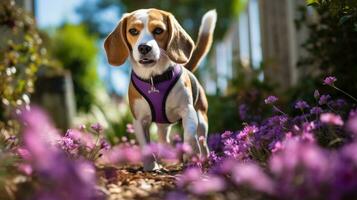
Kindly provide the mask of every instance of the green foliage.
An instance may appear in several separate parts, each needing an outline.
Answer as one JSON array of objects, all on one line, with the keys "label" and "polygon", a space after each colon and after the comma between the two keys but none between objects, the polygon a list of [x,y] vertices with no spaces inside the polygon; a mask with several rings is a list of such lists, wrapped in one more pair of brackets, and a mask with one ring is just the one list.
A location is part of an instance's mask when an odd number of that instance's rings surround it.
[{"label": "green foliage", "polygon": [[0,87],[0,94],[1,98],[0,109],[0,130],[6,127],[13,128],[17,126],[15,121],[12,118],[14,112],[19,112],[19,108],[30,105],[30,94],[33,92],[34,88],[35,75],[40,65],[45,63],[46,61],[45,49],[41,48],[42,41],[36,29],[33,18],[15,5],[14,1],[8,0],[3,0],[0,4],[0,78],[1,82]]},{"label": "green foliage", "polygon": [[219,22],[216,26],[215,35],[216,38],[222,38],[231,22],[231,20],[238,16],[239,12],[245,8],[247,0],[209,0],[205,1],[199,0],[176,0],[172,1],[162,0],[134,0],[136,1],[128,0],[102,0],[92,4],[86,2],[78,9],[79,13],[82,17],[82,19],[92,32],[98,33],[103,37],[108,34],[108,30],[100,30],[101,25],[97,15],[89,15],[88,13],[89,9],[93,13],[98,13],[105,12],[106,9],[119,8],[118,11],[130,12],[137,9],[148,8],[156,8],[172,12],[185,29],[191,36],[196,37],[203,14],[210,9],[216,9],[218,14]]},{"label": "green foliage", "polygon": [[90,36],[84,26],[80,25],[71,25],[65,24],[55,32],[52,38],[51,49],[52,56],[62,63],[63,68],[68,70],[71,72],[74,83],[74,87],[76,99],[76,104],[78,109],[84,111],[88,111],[94,99],[94,91],[98,78],[96,72],[96,59],[98,51],[96,45],[96,37]]},{"label": "green foliage", "polygon": [[208,112],[209,126],[209,133],[219,133],[225,130],[236,130],[240,127],[242,126],[242,122],[240,121],[239,120],[236,97],[235,95],[232,95],[228,96],[208,96],[209,106]]},{"label": "green foliage", "polygon": [[[357,1],[353,0],[317,0],[308,2],[317,14],[317,18],[311,21],[308,17],[307,7],[300,7],[301,16],[296,22],[298,28],[306,26],[309,32],[307,39],[302,46],[307,52],[306,56],[300,59],[299,65],[304,68],[305,73],[302,77],[302,84],[309,84],[311,88],[316,88],[316,83],[321,83],[322,77],[329,75],[336,76],[339,81],[339,86],[349,93],[355,94],[357,90],[357,56],[355,52],[357,48]],[[300,87],[296,90],[294,96],[301,96],[306,93],[306,87]],[[313,92],[309,91],[310,95]]]}]

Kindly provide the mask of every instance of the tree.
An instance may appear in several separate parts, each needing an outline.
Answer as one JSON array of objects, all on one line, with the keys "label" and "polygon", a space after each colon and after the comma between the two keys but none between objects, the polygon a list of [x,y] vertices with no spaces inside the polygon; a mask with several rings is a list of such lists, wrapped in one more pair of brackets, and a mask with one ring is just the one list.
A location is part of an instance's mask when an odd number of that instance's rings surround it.
[{"label": "tree", "polygon": [[[309,32],[309,36],[302,46],[307,52],[306,56],[300,59],[300,66],[305,68],[305,75],[301,78],[308,80],[306,77],[310,77],[314,80],[318,79],[317,83],[321,83],[321,81],[324,76],[331,75],[336,76],[339,81],[338,85],[350,94],[355,94],[357,90],[357,57],[355,51],[357,48],[357,1],[353,0],[309,0],[308,3],[315,10],[318,17],[312,21],[307,19],[307,7],[301,7],[302,13],[301,18],[297,22],[298,28],[305,25]],[[306,87],[302,87],[302,91],[306,91]],[[312,81],[303,81],[305,84]],[[309,87],[312,88],[311,84]]]},{"label": "tree", "polygon": [[52,56],[62,63],[63,68],[68,70],[71,72],[74,82],[74,87],[76,99],[76,105],[79,110],[88,111],[94,99],[94,87],[98,79],[96,72],[96,59],[98,51],[96,45],[97,38],[89,35],[86,29],[83,25],[73,25],[65,24],[55,32],[52,39],[50,52],[53,54]]},{"label": "tree", "polygon": [[[195,38],[198,32],[198,30],[203,14],[210,9],[216,9],[218,13],[218,18],[219,22],[216,27],[215,36],[217,38],[221,38],[224,34],[229,26],[231,21],[245,7],[247,0],[208,0],[204,1],[200,0],[137,0],[101,0],[89,3],[87,1],[78,8],[78,12],[82,18],[83,23],[87,25],[92,33],[96,33],[103,37],[107,35],[108,31],[105,27],[105,25],[111,22],[98,18],[102,13],[111,9],[121,14],[125,12],[129,12],[137,9],[146,8],[156,8],[172,12],[178,20],[188,32],[191,36]],[[96,12],[96,16],[92,14]]]}]

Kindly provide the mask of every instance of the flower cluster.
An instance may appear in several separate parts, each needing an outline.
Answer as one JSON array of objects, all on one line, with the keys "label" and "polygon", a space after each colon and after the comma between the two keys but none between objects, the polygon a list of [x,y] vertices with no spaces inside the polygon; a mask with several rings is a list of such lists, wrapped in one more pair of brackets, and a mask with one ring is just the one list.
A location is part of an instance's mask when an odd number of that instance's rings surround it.
[{"label": "flower cluster", "polygon": [[[355,189],[357,185],[357,159],[356,155],[357,147],[357,111],[352,109],[347,117],[345,112],[342,108],[347,104],[341,100],[333,100],[331,96],[327,94],[322,95],[316,90],[314,94],[316,105],[306,112],[311,107],[308,103],[301,100],[296,102],[294,107],[301,111],[301,115],[295,116],[287,115],[274,105],[278,98],[271,96],[265,100],[265,104],[272,104],[274,110],[282,114],[275,115],[259,123],[252,125],[245,125],[243,130],[235,132],[227,131],[220,134],[214,134],[209,139],[209,144],[211,151],[209,161],[211,165],[209,169],[190,168],[177,178],[178,189],[167,196],[170,200],[176,194],[185,199],[190,195],[205,196],[219,192],[228,198],[245,198],[240,195],[249,193],[247,198],[254,199],[357,199],[357,193]],[[329,77],[323,82],[327,85],[334,86],[336,79]],[[345,116],[348,120],[344,121]]]},{"label": "flower cluster", "polygon": [[[95,188],[96,181],[95,176],[95,170],[93,164],[87,161],[80,159],[75,160],[68,158],[64,152],[56,146],[56,142],[60,139],[60,137],[47,118],[40,110],[34,108],[30,111],[24,112],[22,115],[22,120],[25,125],[23,136],[24,147],[18,149],[19,156],[23,159],[23,163],[19,165],[19,169],[29,175],[33,173],[41,186],[37,188],[33,191],[34,199],[91,199],[101,199]],[[63,141],[71,150],[74,145],[72,141],[64,140]]]}]

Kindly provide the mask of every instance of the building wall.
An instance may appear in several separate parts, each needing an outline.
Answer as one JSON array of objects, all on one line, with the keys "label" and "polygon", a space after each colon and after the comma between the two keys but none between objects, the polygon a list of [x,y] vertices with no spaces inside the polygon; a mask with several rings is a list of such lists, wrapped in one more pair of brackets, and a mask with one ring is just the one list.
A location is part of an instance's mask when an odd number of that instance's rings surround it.
[{"label": "building wall", "polygon": [[282,91],[296,84],[299,76],[299,71],[297,68],[298,57],[303,53],[299,45],[305,40],[307,34],[304,32],[297,32],[294,21],[297,16],[297,9],[298,5],[305,4],[305,0],[250,0],[246,10],[237,17],[237,22],[232,24],[223,40],[217,42],[213,50],[215,55],[213,60],[214,66],[218,69],[214,70],[217,76],[215,84],[219,91],[224,91],[228,81],[232,78],[240,78],[235,76],[237,71],[246,73],[245,79],[249,80],[250,73],[253,69],[257,69],[263,64],[264,72],[259,77],[260,80],[270,83],[279,85]]}]

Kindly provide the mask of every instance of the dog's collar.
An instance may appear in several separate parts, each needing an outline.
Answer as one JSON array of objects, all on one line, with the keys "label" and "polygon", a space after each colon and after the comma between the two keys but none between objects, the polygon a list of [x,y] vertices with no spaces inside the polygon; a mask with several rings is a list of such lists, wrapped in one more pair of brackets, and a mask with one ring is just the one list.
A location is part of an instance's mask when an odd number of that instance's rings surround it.
[{"label": "dog's collar", "polygon": [[140,77],[133,71],[132,70],[132,75],[136,76],[135,77],[135,78],[147,83],[152,83],[153,80],[153,84],[156,84],[170,80],[174,77],[174,70],[180,68],[180,65],[174,64],[176,65],[171,66],[163,73],[159,75],[153,76],[149,79],[144,79]]}]

